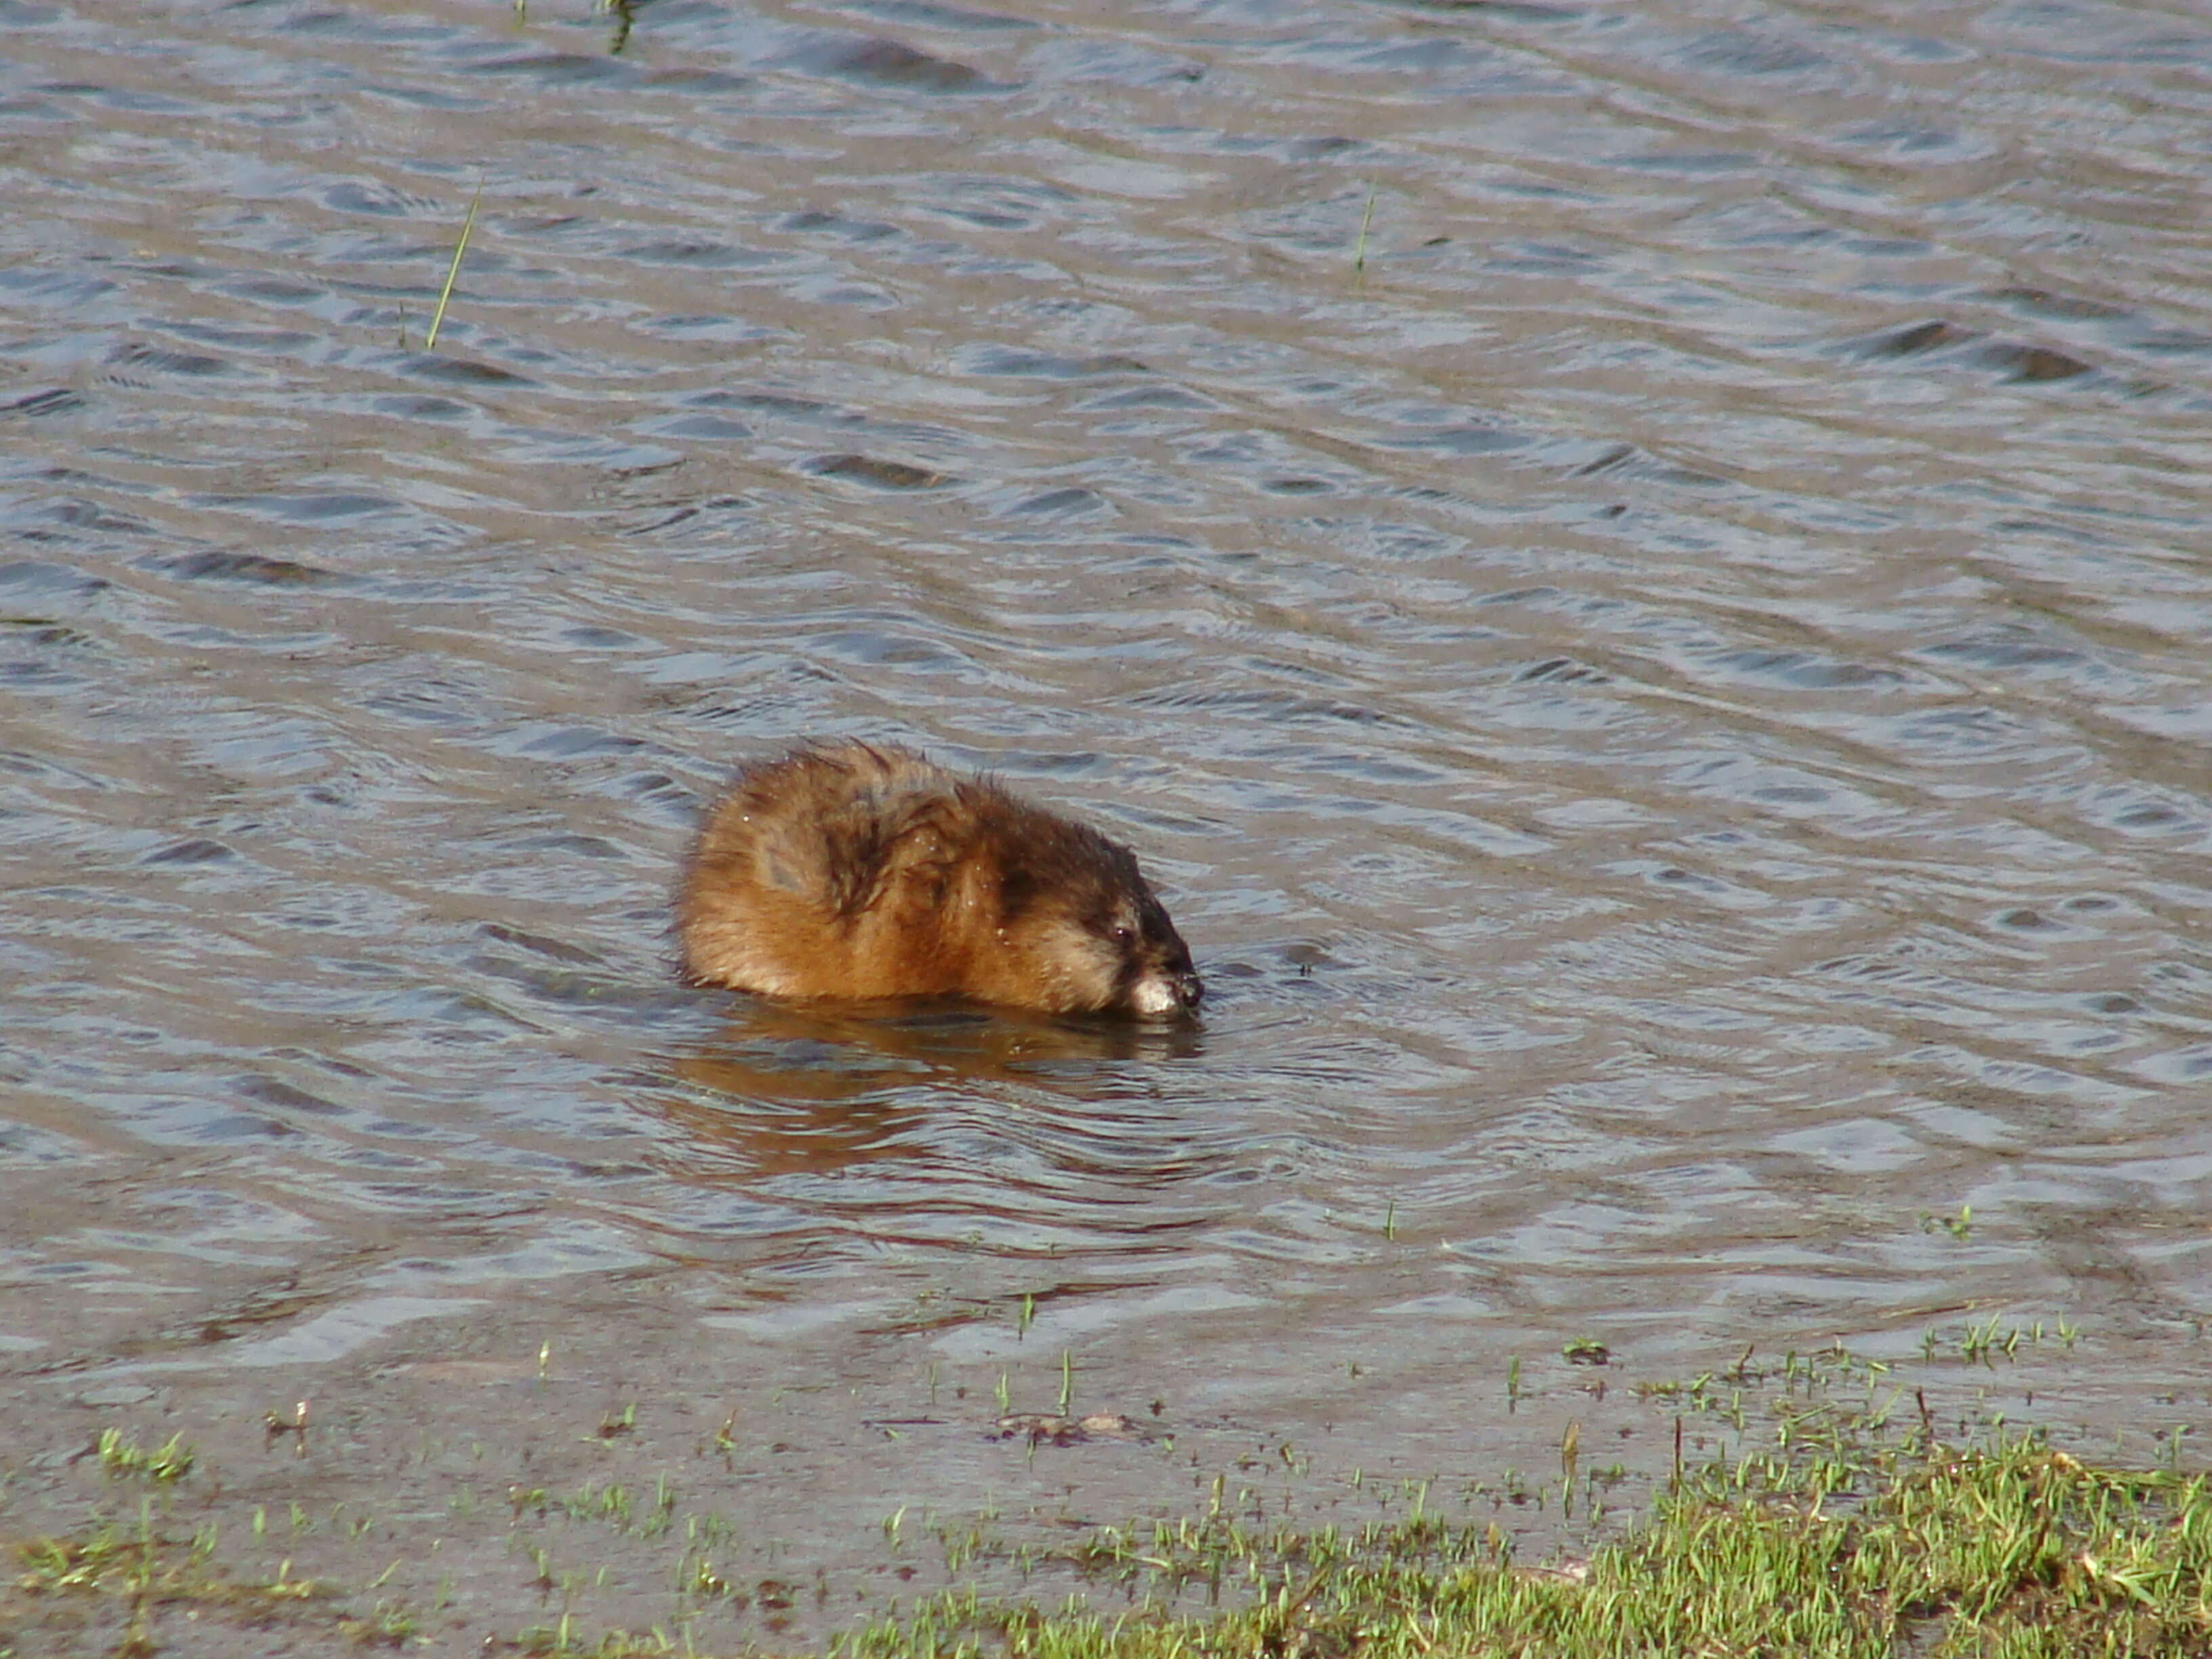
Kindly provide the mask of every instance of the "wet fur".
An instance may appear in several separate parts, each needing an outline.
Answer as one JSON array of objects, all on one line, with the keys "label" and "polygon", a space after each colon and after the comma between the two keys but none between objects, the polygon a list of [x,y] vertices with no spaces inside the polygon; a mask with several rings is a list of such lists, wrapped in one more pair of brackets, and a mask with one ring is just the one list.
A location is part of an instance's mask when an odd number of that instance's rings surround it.
[{"label": "wet fur", "polygon": [[1089,827],[1024,802],[989,778],[957,775],[902,749],[851,743],[800,750],[742,771],[701,829],[678,905],[678,926],[687,978],[781,998],[854,1000],[949,995],[1057,1012],[1187,1012],[1202,993],[1187,948],[1127,848]]}]

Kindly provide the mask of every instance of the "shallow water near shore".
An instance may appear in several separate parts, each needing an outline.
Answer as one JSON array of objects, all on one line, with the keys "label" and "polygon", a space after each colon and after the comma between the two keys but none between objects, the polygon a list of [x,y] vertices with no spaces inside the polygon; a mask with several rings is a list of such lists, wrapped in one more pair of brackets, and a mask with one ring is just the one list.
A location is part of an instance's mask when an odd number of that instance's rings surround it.
[{"label": "shallow water near shore", "polygon": [[[2212,264],[2201,222],[2212,26],[2185,12],[2101,7],[1224,3],[1149,9],[654,4],[0,3],[0,1395],[21,1432],[0,1522],[60,1525],[53,1453],[104,1425],[232,1436],[228,1470],[433,1522],[451,1495],[397,1472],[495,1466],[543,1433],[684,1449],[758,1517],[755,1578],[878,1559],[899,1509],[1104,1519],[1179,1506],[1255,1455],[1310,1504],[1359,1479],[1486,1482],[1547,1456],[1599,1378],[1671,1376],[1836,1340],[1880,1360],[2039,1328],[2033,1375],[1961,1370],[1960,1398],[2033,1396],[2122,1458],[2204,1423],[2212,1162]],[[737,761],[829,735],[904,741],[1092,820],[1138,850],[1208,983],[1200,1025],[1154,1030],[949,1010],[781,1010],[674,983],[666,899],[696,816]],[[701,1642],[812,1638],[848,1613],[806,1601],[702,1612]],[[1143,1435],[1063,1447],[993,1438],[1001,1415],[1126,1413]],[[1662,1410],[1621,1418],[1609,1456],[1650,1475],[1673,1455]],[[471,203],[474,228],[434,351],[424,339]],[[328,1435],[260,1437],[303,1398]],[[1508,1506],[1540,1551],[1558,1516]]]}]

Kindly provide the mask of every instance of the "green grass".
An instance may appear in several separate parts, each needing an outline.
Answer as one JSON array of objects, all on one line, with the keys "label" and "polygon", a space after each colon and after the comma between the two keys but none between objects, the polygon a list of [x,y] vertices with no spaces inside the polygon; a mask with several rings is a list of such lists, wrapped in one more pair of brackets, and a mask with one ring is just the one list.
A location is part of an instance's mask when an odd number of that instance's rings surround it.
[{"label": "green grass", "polygon": [[483,187],[480,183],[472,197],[459,234],[447,275],[437,301],[424,343],[425,351],[434,350],[448,307],[480,208]]},{"label": "green grass", "polygon": [[[2098,1469],[2027,1439],[1982,1452],[1895,1455],[1878,1467],[1754,1457],[1687,1475],[1636,1531],[1580,1563],[1547,1571],[1515,1565],[1500,1532],[1419,1519],[1360,1532],[1256,1534],[1226,1522],[1098,1533],[1072,1555],[1091,1577],[1119,1583],[1131,1605],[1111,1616],[1079,1603],[1049,1609],[953,1592],[933,1596],[905,1618],[872,1625],[837,1645],[843,1659],[978,1659],[1003,1652],[1042,1659],[1266,1659],[1511,1656],[1516,1659],[1612,1659],[1612,1656],[1798,1655],[1869,1659],[1908,1652],[1934,1656],[2201,1656],[2212,1651],[2212,1495],[2204,1479]],[[1193,1588],[1238,1605],[1225,1613],[1181,1611]]]},{"label": "green grass", "polygon": [[[214,1527],[201,1528],[187,1538],[179,1537],[157,1520],[151,1499],[142,1503],[135,1525],[105,1522],[74,1538],[38,1537],[17,1545],[14,1593],[0,1604],[10,1614],[23,1607],[88,1597],[113,1606],[121,1621],[112,1651],[123,1656],[150,1655],[159,1649],[153,1633],[156,1615],[169,1610],[213,1611],[255,1622],[323,1594],[316,1583],[291,1577],[288,1561],[266,1581],[238,1581],[213,1560],[218,1537]],[[18,1617],[0,1621],[0,1652],[13,1652],[7,1645],[9,1626],[30,1621]]]},{"label": "green grass", "polygon": [[179,1433],[151,1452],[143,1449],[136,1440],[112,1427],[102,1431],[96,1444],[96,1455],[103,1471],[118,1479],[142,1478],[164,1483],[179,1481],[191,1471],[197,1455]]}]

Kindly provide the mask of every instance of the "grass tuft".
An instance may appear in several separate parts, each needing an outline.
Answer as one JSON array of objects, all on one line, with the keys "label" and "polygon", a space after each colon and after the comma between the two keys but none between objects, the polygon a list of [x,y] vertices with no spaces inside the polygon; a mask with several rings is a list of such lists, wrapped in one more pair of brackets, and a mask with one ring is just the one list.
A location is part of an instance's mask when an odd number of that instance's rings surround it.
[{"label": "grass tuft", "polygon": [[141,1478],[170,1484],[182,1480],[191,1471],[197,1455],[178,1433],[155,1449],[149,1452],[118,1428],[101,1431],[95,1452],[103,1471],[116,1478]]}]

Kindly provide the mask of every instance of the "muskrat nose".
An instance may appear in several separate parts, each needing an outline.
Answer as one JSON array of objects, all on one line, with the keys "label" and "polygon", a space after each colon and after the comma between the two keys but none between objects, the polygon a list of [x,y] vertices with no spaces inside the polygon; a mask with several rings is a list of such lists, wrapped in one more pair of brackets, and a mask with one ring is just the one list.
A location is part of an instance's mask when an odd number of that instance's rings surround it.
[{"label": "muskrat nose", "polygon": [[1136,981],[1129,990],[1128,1009],[1139,1015],[1154,1018],[1193,1011],[1202,994],[1202,986],[1195,973],[1186,970],[1179,972],[1164,971],[1149,975]]}]

